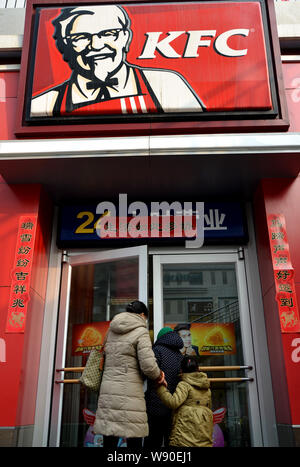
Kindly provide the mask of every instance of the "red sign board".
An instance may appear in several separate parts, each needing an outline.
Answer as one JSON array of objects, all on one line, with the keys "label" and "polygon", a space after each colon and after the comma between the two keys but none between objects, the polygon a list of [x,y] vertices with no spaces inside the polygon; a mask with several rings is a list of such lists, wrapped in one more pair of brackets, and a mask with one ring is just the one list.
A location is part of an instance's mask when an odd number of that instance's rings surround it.
[{"label": "red sign board", "polygon": [[294,279],[294,270],[290,259],[289,246],[287,236],[285,220],[284,216],[280,214],[274,215],[272,214],[268,216],[268,223],[270,244],[272,257],[277,300],[281,327],[281,331],[284,333],[289,333],[300,332],[300,321]]},{"label": "red sign board", "polygon": [[147,122],[151,119],[158,122],[186,117],[200,121],[248,117],[253,119],[257,116],[265,119],[278,117],[277,93],[274,87],[274,73],[270,51],[270,39],[264,1],[240,1],[181,2],[113,4],[86,2],[65,6],[53,0],[45,4],[41,1],[30,21],[35,24],[28,42],[28,77],[25,87],[26,102],[24,123],[28,125],[41,124],[75,124],[91,122]]},{"label": "red sign board", "polygon": [[104,5],[50,9],[46,7],[40,11],[36,48],[30,117],[61,115],[122,114],[168,112],[204,112],[252,109],[272,109],[261,7],[258,2],[208,3],[186,3],[131,5]]},{"label": "red sign board", "polygon": [[8,313],[5,333],[24,333],[25,329],[27,310],[30,297],[30,283],[33,258],[34,245],[37,219],[36,216],[20,216],[14,264],[11,274],[12,279]]}]

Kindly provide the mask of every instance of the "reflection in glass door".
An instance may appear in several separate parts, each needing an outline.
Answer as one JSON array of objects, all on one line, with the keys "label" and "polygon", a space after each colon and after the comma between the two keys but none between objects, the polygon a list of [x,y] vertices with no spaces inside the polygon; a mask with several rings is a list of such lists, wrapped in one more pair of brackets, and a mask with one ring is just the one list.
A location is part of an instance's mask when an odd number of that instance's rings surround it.
[{"label": "reflection in glass door", "polygon": [[[118,313],[124,311],[127,304],[131,301],[138,299],[147,303],[147,247],[136,247],[102,253],[95,253],[71,256],[63,271],[59,327],[57,349],[56,370],[67,368],[75,369],[84,367],[90,352],[94,348],[100,348],[111,320]],[[54,389],[51,434],[50,445],[58,445],[62,447],[102,446],[102,436],[95,437],[92,431],[93,420],[97,405],[97,394],[87,390],[82,385],[73,383],[63,384],[56,383]],[[57,378],[72,380],[79,378],[79,374],[73,371],[64,371]]]},{"label": "reflection in glass door", "polygon": [[[237,255],[198,255],[162,255],[153,257],[154,271],[154,284],[155,336],[160,328],[167,325],[177,330],[184,342],[183,354],[197,356],[200,367],[233,367],[253,366],[253,351],[243,268],[243,262],[238,260]],[[257,394],[255,382],[242,381],[238,382],[212,382],[213,409],[217,422],[214,431],[215,446],[246,447],[261,444],[260,433]],[[243,370],[208,372],[209,378],[237,378],[253,376],[255,371],[250,372]]]}]

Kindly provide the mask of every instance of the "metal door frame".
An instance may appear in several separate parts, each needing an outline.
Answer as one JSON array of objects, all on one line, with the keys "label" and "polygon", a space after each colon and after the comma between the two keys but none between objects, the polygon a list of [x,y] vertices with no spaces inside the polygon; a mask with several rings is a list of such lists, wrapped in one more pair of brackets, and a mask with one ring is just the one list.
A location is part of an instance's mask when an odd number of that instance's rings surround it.
[{"label": "metal door frame", "polygon": [[138,257],[139,261],[139,282],[138,286],[139,294],[139,300],[143,301],[147,306],[148,302],[148,246],[140,246],[138,247],[133,247],[86,253],[72,253],[68,256],[65,255],[62,270],[60,299],[56,346],[56,352],[53,389],[49,439],[49,446],[54,447],[59,446],[60,440],[61,422],[63,398],[63,384],[56,384],[55,381],[58,377],[56,369],[65,367],[65,361],[69,312],[69,304],[71,283],[72,269],[73,266],[88,264],[105,263],[125,259]]},{"label": "metal door frame", "polygon": [[254,351],[248,294],[246,277],[245,264],[243,260],[239,259],[239,254],[237,250],[232,252],[216,250],[209,252],[206,250],[189,253],[183,254],[170,253],[153,255],[153,285],[154,337],[164,325],[163,314],[163,279],[162,270],[164,264],[215,263],[227,263],[234,264],[235,268],[240,312],[240,322],[242,341],[242,345],[245,364],[252,367],[248,372],[247,376],[254,379],[249,383],[249,422],[251,439],[252,445],[256,447],[263,446],[263,441],[257,381]]},{"label": "metal door frame", "polygon": [[[62,251],[56,247],[56,224],[53,224],[53,237],[51,247],[44,320],[39,377],[33,439],[33,447],[49,446],[49,439],[53,382],[57,375],[54,370],[56,347],[57,324],[59,319],[59,308],[65,298],[59,296],[62,290],[61,277],[62,268],[67,269],[69,265],[62,263]],[[267,344],[264,317],[263,301],[260,286],[259,271],[257,261],[257,255],[251,207],[248,208],[249,230],[249,243],[244,249],[245,258],[244,265],[246,271],[252,330],[252,338],[254,342],[254,348],[256,359],[256,374],[259,393],[259,400],[264,446],[278,446],[275,412]],[[222,247],[204,248],[200,250],[188,250],[184,248],[165,247],[149,248],[149,255],[158,255],[162,256],[173,254],[185,256],[186,262],[190,254],[198,252],[208,254],[236,254],[238,246]],[[79,260],[79,255],[96,254],[95,249],[89,250],[68,250],[69,258],[76,256]],[[140,297],[146,304],[148,299],[147,292]],[[114,249],[111,253],[118,251]],[[119,251],[124,252],[123,248]]]}]

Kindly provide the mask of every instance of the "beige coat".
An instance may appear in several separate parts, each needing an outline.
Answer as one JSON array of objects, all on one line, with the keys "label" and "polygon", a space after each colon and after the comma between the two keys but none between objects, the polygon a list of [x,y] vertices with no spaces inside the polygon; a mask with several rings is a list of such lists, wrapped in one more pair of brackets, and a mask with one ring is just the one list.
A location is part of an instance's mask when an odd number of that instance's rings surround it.
[{"label": "beige coat", "polygon": [[94,433],[108,436],[135,437],[144,437],[148,435],[148,426],[144,394],[142,373],[149,378],[155,380],[160,376],[160,370],[156,362],[145,320],[139,315],[133,313],[123,312],[114,317],[110,325],[105,348],[106,355],[105,366],[100,392],[94,427]]},{"label": "beige coat", "polygon": [[211,392],[209,388],[210,384],[206,374],[201,372],[185,373],[181,376],[182,379],[177,386],[176,390],[172,395],[165,387],[161,386],[157,389],[158,394],[161,399],[169,408],[173,409],[172,427],[170,438],[170,446],[199,447],[212,447],[213,419],[213,414],[211,410]]}]

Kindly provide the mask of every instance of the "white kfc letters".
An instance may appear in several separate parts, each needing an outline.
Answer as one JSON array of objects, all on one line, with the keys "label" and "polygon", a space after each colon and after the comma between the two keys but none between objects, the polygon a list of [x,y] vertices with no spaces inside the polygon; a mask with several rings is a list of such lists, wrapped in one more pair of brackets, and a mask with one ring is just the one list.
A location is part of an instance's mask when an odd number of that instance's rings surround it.
[{"label": "white kfc letters", "polygon": [[[155,52],[157,51],[166,58],[194,58],[199,56],[198,51],[199,47],[209,47],[213,41],[208,37],[215,38],[217,31],[215,30],[195,30],[193,31],[169,31],[167,37],[159,40],[162,32],[145,32],[146,39],[142,53],[138,58],[141,59],[152,59],[156,58]],[[231,48],[228,43],[230,38],[237,35],[245,37],[249,35],[249,29],[233,29],[219,34],[213,42],[214,49],[221,55],[229,57],[238,57],[247,55],[248,48],[238,50]],[[181,56],[170,43],[175,39],[181,36],[182,34],[186,34],[187,38],[185,48],[183,53]]]}]

